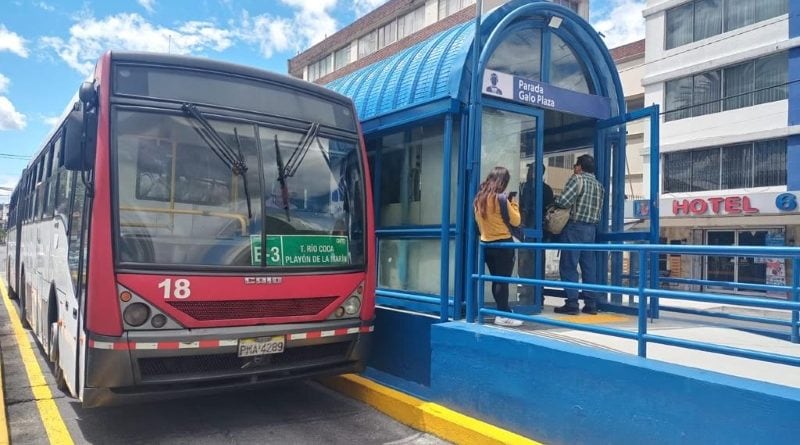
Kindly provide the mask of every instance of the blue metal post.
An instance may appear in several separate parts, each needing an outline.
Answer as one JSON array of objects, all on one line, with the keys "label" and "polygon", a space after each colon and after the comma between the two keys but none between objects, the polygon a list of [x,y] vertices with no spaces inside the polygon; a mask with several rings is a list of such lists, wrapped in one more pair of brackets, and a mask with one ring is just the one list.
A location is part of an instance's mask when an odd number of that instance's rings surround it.
[{"label": "blue metal post", "polygon": [[645,335],[647,332],[647,298],[645,294],[646,272],[646,262],[647,256],[646,252],[639,252],[639,268],[640,274],[638,282],[638,328],[637,332],[638,354],[641,357],[646,357],[647,343],[645,339]]},{"label": "blue metal post", "polygon": [[[791,258],[792,262],[792,302],[800,302],[800,256],[795,256]],[[792,324],[791,341],[794,343],[800,343],[800,311],[796,310],[792,310]]]},{"label": "blue metal post", "polygon": [[[543,242],[543,207],[542,209],[544,184],[543,175],[544,171],[543,148],[544,128],[543,113],[536,114],[536,122],[535,161],[536,169],[533,180],[537,181],[536,186],[536,192],[534,210],[534,216],[535,222],[534,227],[540,235],[534,238],[538,242]],[[536,248],[533,252],[534,256],[534,277],[538,279],[545,279],[542,272],[545,259],[545,250]],[[539,285],[534,288],[534,311],[540,313],[543,309],[544,298],[543,287]]]},{"label": "blue metal post", "polygon": [[[626,148],[626,134],[623,127],[618,129],[617,134],[617,142],[614,146],[615,150],[613,154],[613,171],[614,185],[613,210],[611,231],[614,233],[619,233],[624,231],[625,184]],[[611,255],[611,285],[621,285],[622,281],[622,252],[616,252]],[[622,298],[620,294],[611,294],[611,302],[617,304],[622,304]]]},{"label": "blue metal post", "polygon": [[[477,323],[483,323],[483,318],[480,313],[484,306],[485,296],[485,282],[482,280],[475,280],[477,287],[477,307],[476,311],[477,315]],[[478,273],[483,275],[484,271],[483,265],[485,260],[485,255],[486,247],[481,243],[478,248],[478,261],[479,266]]]},{"label": "blue metal post", "polygon": [[[660,138],[659,129],[659,104],[655,104],[650,107],[650,207],[650,244],[658,244],[660,239],[659,209],[660,169],[660,157],[659,142]],[[651,254],[650,285],[654,289],[659,287],[658,262],[658,253]],[[651,318],[659,318],[659,300],[656,296],[651,299]]]},{"label": "blue metal post", "polygon": [[440,277],[441,277],[440,290],[441,303],[440,312],[440,321],[444,322],[448,320],[449,316],[449,302],[450,298],[449,283],[449,254],[450,238],[451,174],[452,133],[453,119],[452,114],[448,113],[445,117],[443,151],[442,197],[441,214]]},{"label": "blue metal post", "polygon": [[[464,231],[465,229],[465,214],[468,210],[467,201],[466,185],[469,180],[468,174],[462,166],[468,166],[467,150],[469,137],[468,136],[468,114],[462,111],[459,128],[459,146],[458,171],[456,205],[456,250],[455,267],[456,275],[462,277],[467,276],[465,265],[465,257],[466,239]],[[471,280],[471,279],[455,279],[455,291],[453,305],[453,319],[460,319],[463,317],[462,310],[462,305],[464,301],[464,296]]]},{"label": "blue metal post", "polygon": [[[480,131],[478,118],[480,106],[478,103],[480,95],[478,89],[478,79],[483,77],[479,70],[481,17],[482,9],[482,0],[477,0],[476,5],[476,14],[472,53],[472,74],[470,82],[469,101],[469,131],[467,163],[468,181],[467,193],[471,194],[477,189],[480,166],[479,160],[480,150]],[[475,263],[476,239],[474,215],[472,211],[468,211],[465,230],[467,231],[467,259],[463,276],[469,281],[465,294],[467,308],[467,322],[474,322],[476,317],[474,295],[474,285],[471,274],[477,270]],[[479,263],[482,268],[483,263]],[[468,198],[465,203],[469,202]]]},{"label": "blue metal post", "polygon": [[[601,129],[603,130],[596,129],[594,137],[594,153],[596,169],[596,177],[603,186],[605,191],[605,201],[601,208],[600,222],[597,228],[598,235],[607,233],[609,228],[609,205],[613,202],[613,198],[609,193],[610,180],[607,149],[609,137],[607,136],[608,129]],[[596,252],[594,256],[598,282],[606,285],[608,281],[608,252]],[[607,294],[603,293],[602,303],[607,301]]]}]

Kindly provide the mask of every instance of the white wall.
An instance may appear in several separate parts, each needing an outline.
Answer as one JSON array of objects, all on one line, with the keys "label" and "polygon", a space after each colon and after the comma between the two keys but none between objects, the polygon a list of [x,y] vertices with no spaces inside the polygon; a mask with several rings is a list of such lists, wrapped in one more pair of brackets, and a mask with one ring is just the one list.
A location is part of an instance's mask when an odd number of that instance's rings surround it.
[{"label": "white wall", "polygon": [[[648,0],[643,14],[646,20],[646,43],[645,72],[642,80],[646,105],[654,103],[660,104],[663,113],[665,83],[671,80],[723,67],[786,50],[800,42],[789,40],[788,15],[783,15],[669,50],[665,49],[666,10],[684,3],[688,0]],[[784,100],[696,117],[666,122],[661,117],[660,138],[660,149],[661,153],[783,136],[800,132],[800,128],[787,128],[788,112],[788,101]],[[644,187],[649,187],[649,160],[645,158],[644,173]],[[643,151],[649,152],[649,128],[644,128]]]}]

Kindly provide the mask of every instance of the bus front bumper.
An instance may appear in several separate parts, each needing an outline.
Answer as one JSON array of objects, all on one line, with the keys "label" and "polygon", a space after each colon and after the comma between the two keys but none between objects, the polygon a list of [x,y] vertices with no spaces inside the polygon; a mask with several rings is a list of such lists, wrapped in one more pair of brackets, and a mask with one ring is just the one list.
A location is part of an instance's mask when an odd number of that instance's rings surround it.
[{"label": "bus front bumper", "polygon": [[[82,397],[84,407],[106,406],[118,404],[210,393],[301,378],[359,372],[364,368],[373,324],[356,319],[303,324],[258,326],[164,331],[128,331],[121,337],[90,336],[88,343],[86,382]],[[279,353],[240,357],[239,342],[243,339],[255,339],[265,337],[284,337],[284,351]]]}]

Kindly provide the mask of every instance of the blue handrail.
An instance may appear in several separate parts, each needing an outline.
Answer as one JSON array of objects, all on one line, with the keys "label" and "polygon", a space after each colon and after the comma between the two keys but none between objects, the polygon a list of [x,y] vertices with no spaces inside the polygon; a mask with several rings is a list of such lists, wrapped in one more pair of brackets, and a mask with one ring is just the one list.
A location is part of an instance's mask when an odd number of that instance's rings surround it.
[{"label": "blue handrail", "polygon": [[[595,244],[507,243],[480,243],[478,254],[478,264],[483,265],[486,249],[571,250],[584,250],[614,252],[638,252],[639,275],[635,287],[614,285],[577,283],[542,279],[496,276],[484,272],[471,274],[477,288],[476,296],[477,322],[481,323],[484,315],[502,316],[530,322],[637,340],[638,356],[647,357],[647,343],[656,343],[800,367],[800,357],[743,349],[696,341],[678,339],[649,334],[647,330],[647,318],[653,315],[655,308],[654,301],[660,298],[667,299],[731,304],[741,306],[791,311],[791,322],[753,317],[733,316],[727,318],[756,321],[789,326],[791,330],[791,342],[800,343],[800,247],[719,246],[644,244]],[[782,258],[792,259],[792,286],[778,285],[752,285],[751,289],[779,292],[790,295],[789,300],[780,300],[738,295],[716,294],[664,289],[657,287],[664,279],[651,280],[651,275],[659,273],[648,268],[648,258],[664,253],[715,256],[740,256]],[[538,315],[527,315],[505,312],[484,308],[484,285],[486,281],[495,282],[586,290],[605,293],[633,295],[638,297],[637,332],[626,330],[579,324]],[[741,283],[724,282],[705,280],[684,280],[690,284],[705,284],[712,283],[732,288],[745,288]]]}]

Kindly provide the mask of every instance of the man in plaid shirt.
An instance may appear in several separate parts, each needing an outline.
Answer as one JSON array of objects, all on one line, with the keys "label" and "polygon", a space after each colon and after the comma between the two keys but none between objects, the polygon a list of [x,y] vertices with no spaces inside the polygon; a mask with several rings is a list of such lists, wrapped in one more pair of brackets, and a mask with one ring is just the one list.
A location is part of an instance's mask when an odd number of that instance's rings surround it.
[{"label": "man in plaid shirt", "polygon": [[[574,167],[574,175],[567,181],[563,193],[554,201],[557,207],[571,209],[569,221],[561,232],[561,243],[594,243],[604,196],[604,189],[594,175],[595,165],[593,157],[587,154],[579,157]],[[595,251],[561,250],[559,266],[561,281],[579,283],[578,264],[580,264],[583,283],[599,284],[597,275]],[[579,311],[578,289],[566,289],[566,302],[563,306],[555,308],[555,313],[577,315]],[[597,301],[594,291],[583,291],[585,303],[582,312],[593,315],[597,313]]]}]

